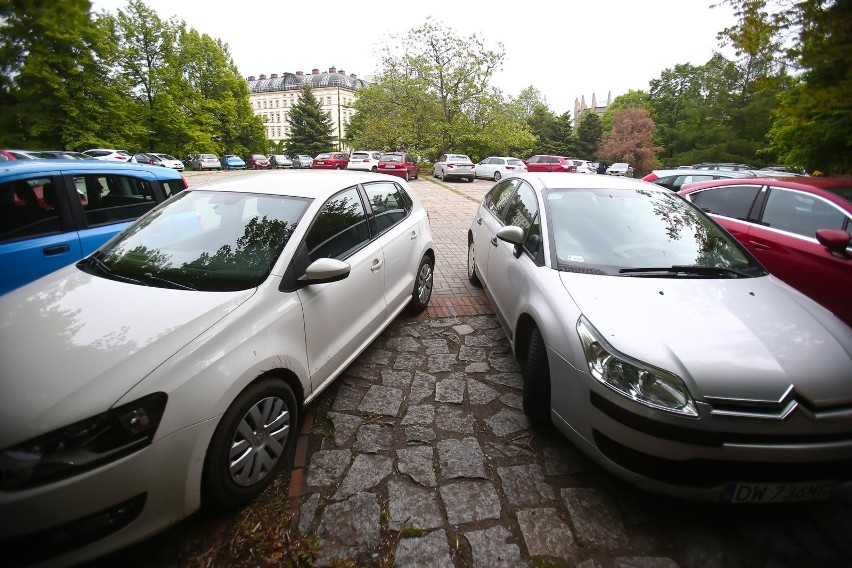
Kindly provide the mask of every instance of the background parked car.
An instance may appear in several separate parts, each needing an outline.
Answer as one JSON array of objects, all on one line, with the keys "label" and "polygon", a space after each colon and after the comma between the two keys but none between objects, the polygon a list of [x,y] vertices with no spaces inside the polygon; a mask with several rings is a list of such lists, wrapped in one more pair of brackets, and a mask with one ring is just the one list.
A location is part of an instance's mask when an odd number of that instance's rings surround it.
[{"label": "background parked car", "polygon": [[333,169],[338,170],[347,169],[349,160],[349,154],[341,152],[331,152],[329,153],[321,153],[314,158],[312,167],[315,169]]},{"label": "background parked car", "polygon": [[852,401],[852,330],[817,304],[766,272],[754,257],[707,215],[669,190],[638,181],[607,176],[572,176],[528,173],[504,178],[485,196],[470,224],[468,273],[471,281],[482,283],[522,369],[522,408],[533,422],[552,423],[580,449],[612,473],[637,486],[677,497],[727,503],[822,499],[835,495],[847,498],[852,472],[839,466],[852,461],[852,447],[834,442],[852,439],[852,421],[839,419]]},{"label": "background parked car", "polygon": [[131,162],[136,163],[166,167],[165,166],[160,158],[152,154],[144,153],[135,153],[131,158]]},{"label": "background parked car", "polygon": [[664,169],[662,170],[654,170],[641,179],[644,181],[650,182],[675,191],[679,191],[684,184],[702,181],[709,181],[717,179],[732,179],[755,178],[754,174],[747,170],[740,171],[726,170],[706,170],[684,169]]},{"label": "background parked car", "polygon": [[60,150],[45,150],[38,152],[39,157],[46,159],[76,159],[91,160],[96,158],[80,152]]},{"label": "background parked car", "polygon": [[577,166],[577,173],[597,174],[597,165],[591,162],[584,160],[576,159],[572,159],[573,163]]},{"label": "background parked car", "polygon": [[382,156],[382,152],[371,150],[366,151],[356,151],[351,153],[346,169],[348,170],[369,171],[375,172],[378,170],[379,162]]},{"label": "background parked car", "polygon": [[186,186],[181,174],[171,169],[154,166],[93,160],[41,160],[18,160],[7,162],[0,173],[0,200],[6,205],[0,218],[0,294],[6,292],[83,258],[138,217]]},{"label": "background parked car", "polygon": [[632,178],[634,174],[634,168],[626,163],[614,163],[608,167],[606,171],[607,175],[615,176],[619,176]]},{"label": "background parked car", "polygon": [[443,180],[449,180],[455,178],[459,178],[464,179],[469,182],[473,182],[475,178],[475,166],[471,160],[467,155],[455,154],[443,154],[433,166],[433,176]]},{"label": "background parked car", "polygon": [[13,149],[5,149],[3,152],[6,157],[10,159],[22,160],[39,159],[43,159],[36,151]]},{"label": "background parked car", "polygon": [[222,170],[222,166],[218,157],[214,154],[205,153],[207,154],[200,154],[193,157],[191,163],[191,168],[194,170],[202,170],[213,169]]},{"label": "background parked car", "polygon": [[475,177],[490,179],[497,181],[507,174],[516,173],[527,171],[526,165],[521,159],[512,157],[488,157],[476,164],[474,173]]},{"label": "background parked car", "polygon": [[[426,309],[431,295],[435,254],[428,216],[404,181],[370,173],[276,172],[232,177],[187,190],[83,262],[0,299],[0,355],[4,371],[0,380],[0,454],[3,507],[0,529],[7,542],[34,542],[57,526],[74,526],[73,535],[50,538],[40,558],[53,567],[78,563],[149,536],[193,513],[201,504],[231,508],[256,498],[291,461],[303,408],[328,387],[404,309],[416,314]],[[91,523],[110,511],[109,521]]]},{"label": "background parked car", "polygon": [[130,153],[124,150],[100,148],[96,148],[83,151],[83,153],[100,160],[126,162],[130,162],[132,157]]},{"label": "background parked car", "polygon": [[562,156],[548,155],[534,155],[524,161],[529,172],[561,172],[574,173],[577,171],[577,167],[571,159]]},{"label": "background parked car", "polygon": [[244,160],[238,156],[231,154],[225,154],[220,161],[221,165],[224,170],[240,169],[244,170],[248,168],[246,168],[246,164]]},{"label": "background parked car", "polygon": [[378,161],[377,172],[396,176],[404,178],[407,181],[418,178],[418,167],[412,156],[406,152],[392,152],[382,154]]},{"label": "background parked car", "polygon": [[308,168],[312,168],[313,164],[313,158],[308,155],[298,155],[292,158],[293,168],[298,169]]},{"label": "background parked car", "polygon": [[[800,181],[762,178],[750,179],[718,180],[685,185],[679,193],[712,216],[747,248],[771,273],[821,304],[852,326],[852,302],[848,293],[852,290],[852,248],[849,243],[852,232],[852,190],[840,183],[835,187],[836,191],[816,187]],[[849,187],[851,180],[839,180]]]},{"label": "background parked car", "polygon": [[738,163],[701,163],[692,165],[692,168],[698,169],[715,170],[739,171],[742,170],[752,170],[759,169],[751,165]]},{"label": "background parked car", "polygon": [[272,155],[269,157],[270,167],[278,169],[283,168],[292,168],[293,164],[292,160],[286,155]]},{"label": "background parked car", "polygon": [[270,162],[268,158],[264,155],[260,154],[248,154],[244,159],[246,169],[270,169]]},{"label": "background parked car", "polygon": [[162,163],[165,167],[168,167],[180,171],[184,171],[185,167],[182,161],[168,154],[162,153],[149,153],[152,155],[160,159]]}]

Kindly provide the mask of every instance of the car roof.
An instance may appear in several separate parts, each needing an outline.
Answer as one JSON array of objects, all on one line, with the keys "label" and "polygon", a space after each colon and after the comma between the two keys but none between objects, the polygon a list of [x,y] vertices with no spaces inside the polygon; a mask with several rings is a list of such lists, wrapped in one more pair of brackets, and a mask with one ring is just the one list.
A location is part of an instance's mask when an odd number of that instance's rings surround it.
[{"label": "car roof", "polygon": [[672,176],[701,175],[714,175],[722,177],[727,177],[740,179],[758,177],[754,173],[749,170],[714,170],[691,168],[684,168],[680,169],[670,169],[654,170],[651,172],[659,178]]},{"label": "car roof", "polygon": [[[788,178],[779,179],[766,177],[764,178],[751,178],[744,181],[750,185],[770,185],[776,187],[799,190],[821,196],[841,206],[848,212],[852,213],[852,199],[838,192],[826,187],[819,187],[807,184],[807,178],[796,178],[795,182]],[[678,192],[682,195],[709,188],[730,185],[739,185],[745,182],[741,179],[720,179],[720,180],[685,183]],[[852,186],[852,180],[847,180],[849,185],[840,187],[847,187]]]},{"label": "car roof", "polygon": [[626,189],[652,191],[660,193],[673,193],[663,187],[644,181],[616,176],[605,176],[583,175],[560,172],[522,172],[506,176],[502,179],[516,178],[536,182],[545,189]]},{"label": "car roof", "polygon": [[[314,198],[324,200],[342,190],[357,184],[375,181],[387,182],[390,177],[384,174],[376,174],[369,172],[359,172],[351,170],[342,170],[290,171],[272,170],[261,172],[253,172],[237,177],[230,177],[204,183],[190,188],[190,190],[209,190],[296,196]],[[395,180],[398,184],[403,182]]]},{"label": "car roof", "polygon": [[158,179],[181,179],[180,173],[173,169],[150,165],[115,161],[66,159],[44,160],[17,160],[0,163],[0,178],[10,175],[21,174],[25,175],[34,174],[53,175],[64,170],[72,170],[76,173],[96,172],[101,173],[118,173],[130,171],[142,171],[155,174]]}]

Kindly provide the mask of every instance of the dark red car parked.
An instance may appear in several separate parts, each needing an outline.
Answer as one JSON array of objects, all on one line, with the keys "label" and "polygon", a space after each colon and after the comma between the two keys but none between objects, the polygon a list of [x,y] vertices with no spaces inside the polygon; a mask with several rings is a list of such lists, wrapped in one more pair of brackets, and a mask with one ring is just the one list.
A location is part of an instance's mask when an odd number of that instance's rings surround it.
[{"label": "dark red car parked", "polygon": [[349,160],[349,154],[341,152],[330,152],[328,153],[321,153],[314,158],[312,167],[315,169],[327,169],[346,170]]},{"label": "dark red car parked", "polygon": [[405,152],[392,152],[383,154],[379,159],[377,169],[378,173],[383,173],[398,176],[403,178],[407,181],[418,178],[418,168],[416,163],[412,157]]},{"label": "dark red car parked", "polygon": [[753,179],[725,179],[685,184],[678,193],[711,215],[748,249],[771,273],[821,304],[852,327],[852,302],[849,297],[852,279],[852,180],[830,181],[826,178],[812,178],[823,187],[810,186],[810,178],[780,179],[757,178]]},{"label": "dark red car parked", "polygon": [[564,172],[577,173],[577,167],[571,159],[562,156],[546,155],[534,155],[524,161],[529,172]]},{"label": "dark red car parked", "polygon": [[246,169],[270,169],[270,164],[269,159],[265,156],[260,154],[249,154],[243,159],[246,165]]}]

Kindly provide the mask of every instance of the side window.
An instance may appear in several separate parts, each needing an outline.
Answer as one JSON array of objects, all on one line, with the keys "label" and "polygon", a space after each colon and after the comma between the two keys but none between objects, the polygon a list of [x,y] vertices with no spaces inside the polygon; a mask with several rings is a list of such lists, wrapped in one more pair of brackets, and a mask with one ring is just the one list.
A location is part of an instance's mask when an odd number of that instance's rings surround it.
[{"label": "side window", "polygon": [[776,188],[772,188],[767,198],[761,224],[814,239],[817,230],[826,228],[843,229],[846,216],[840,210],[819,198],[805,193]]},{"label": "side window", "polygon": [[540,159],[538,156],[532,156],[527,162],[528,164],[532,164],[539,163]]},{"label": "side window", "polygon": [[329,258],[344,259],[361,247],[370,238],[367,224],[366,213],[358,192],[356,188],[352,187],[340,193],[325,203],[306,237],[306,241],[309,257],[312,262],[320,258]]},{"label": "side window", "polygon": [[529,185],[525,183],[521,183],[517,191],[512,197],[505,214],[506,224],[518,226],[528,233],[538,212],[538,206],[533,192]]},{"label": "side window", "polygon": [[151,185],[147,180],[126,176],[102,174],[91,174],[75,177],[74,181],[78,192],[86,197],[83,201],[87,226],[95,226],[134,220],[151,209],[156,205]]},{"label": "side window", "polygon": [[39,177],[24,179],[0,184],[0,243],[30,237],[56,234],[62,231],[57,198],[56,187],[51,177]]},{"label": "side window", "polygon": [[677,177],[674,181],[671,188],[675,191],[679,191],[684,184],[689,183],[717,179],[717,176],[705,175],[697,175],[692,174],[688,175],[682,175]]},{"label": "side window", "polygon": [[485,206],[503,222],[505,218],[503,213],[512,195],[512,192],[516,184],[513,180],[504,180],[494,186],[485,199]]},{"label": "side window", "polygon": [[165,195],[166,199],[184,190],[184,184],[182,180],[165,180],[162,182]]},{"label": "side window", "polygon": [[752,206],[760,190],[760,186],[752,185],[724,186],[691,194],[692,202],[706,212],[736,219],[747,220]]},{"label": "side window", "polygon": [[442,155],[439,159],[438,161],[441,162],[446,162],[447,160],[447,155]]},{"label": "side window", "polygon": [[364,185],[372,211],[372,216],[376,223],[379,233],[383,232],[395,225],[407,216],[408,213],[406,209],[404,200],[399,193],[399,189],[397,185],[392,182],[378,182]]}]

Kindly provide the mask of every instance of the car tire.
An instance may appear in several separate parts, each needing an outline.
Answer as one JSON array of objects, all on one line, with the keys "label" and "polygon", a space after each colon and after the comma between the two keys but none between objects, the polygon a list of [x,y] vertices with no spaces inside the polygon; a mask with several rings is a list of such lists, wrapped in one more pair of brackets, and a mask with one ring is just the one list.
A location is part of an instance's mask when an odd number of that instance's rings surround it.
[{"label": "car tire", "polygon": [[468,278],[471,284],[478,287],[483,286],[476,270],[475,259],[475,245],[472,237],[469,241],[468,249],[467,266]]},{"label": "car tire", "polygon": [[371,171],[372,173],[376,173],[377,172],[377,168],[376,166],[372,166]]},{"label": "car tire", "polygon": [[340,170],[343,169],[339,166],[336,166],[335,169],[336,170]]},{"label": "car tire", "polygon": [[411,299],[408,306],[408,313],[414,315],[423,312],[427,307],[430,300],[434,282],[434,264],[432,259],[428,256],[424,256],[420,263],[415,277],[415,281]]},{"label": "car tire", "polygon": [[410,176],[408,171],[406,170],[404,174],[404,179],[406,182],[410,181]]},{"label": "car tire", "polygon": [[415,170],[414,174],[414,178],[412,178],[416,180],[419,179],[419,171],[417,170]]},{"label": "car tire", "polygon": [[551,423],[550,412],[550,375],[548,359],[545,344],[538,328],[534,327],[530,335],[526,356],[522,366],[523,387],[522,400],[524,413],[528,416],[531,421],[537,424],[547,424]]},{"label": "car tire", "polygon": [[493,178],[494,181],[497,182],[501,179],[501,174],[499,171],[495,171]]},{"label": "car tire", "polygon": [[475,179],[474,177],[465,178],[468,183],[471,183],[475,181]]},{"label": "car tire", "polygon": [[443,169],[438,171],[438,179],[442,181],[445,181],[445,173]]},{"label": "car tire", "polygon": [[[246,388],[232,403],[223,416],[212,437],[205,460],[203,478],[205,503],[218,507],[233,507],[249,501],[261,493],[290,461],[292,452],[298,433],[298,406],[293,391],[285,381],[272,376],[258,381]],[[245,448],[240,459],[231,461],[237,447]],[[255,440],[245,440],[244,431],[251,431],[255,436]],[[257,424],[257,418],[262,418],[263,424]],[[261,459],[267,464],[258,464]]]}]

